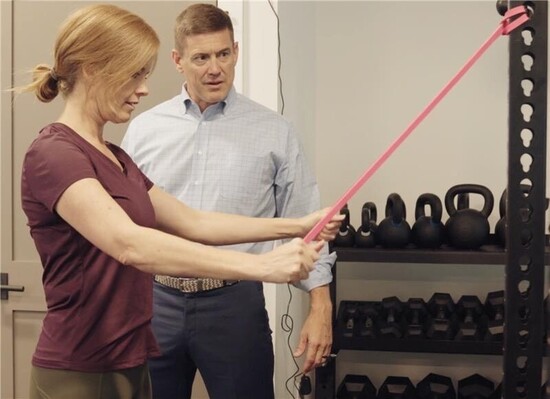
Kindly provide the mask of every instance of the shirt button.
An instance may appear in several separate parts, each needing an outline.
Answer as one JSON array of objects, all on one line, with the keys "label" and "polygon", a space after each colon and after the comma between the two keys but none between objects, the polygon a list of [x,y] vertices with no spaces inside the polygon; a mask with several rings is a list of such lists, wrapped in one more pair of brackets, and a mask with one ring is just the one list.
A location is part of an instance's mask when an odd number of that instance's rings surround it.
[{"label": "shirt button", "polygon": [[199,185],[199,181],[195,181],[194,184],[195,185]]},{"label": "shirt button", "polygon": [[198,155],[202,155],[203,153],[200,149],[198,152]]}]

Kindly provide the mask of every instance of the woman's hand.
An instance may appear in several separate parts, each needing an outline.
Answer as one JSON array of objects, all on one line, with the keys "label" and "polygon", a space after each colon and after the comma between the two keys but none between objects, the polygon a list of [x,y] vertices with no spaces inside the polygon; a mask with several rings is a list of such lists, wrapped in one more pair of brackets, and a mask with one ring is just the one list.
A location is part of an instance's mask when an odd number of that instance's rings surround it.
[{"label": "woman's hand", "polygon": [[260,277],[261,281],[276,283],[289,283],[308,278],[310,271],[314,269],[314,264],[319,258],[319,252],[324,245],[324,241],[319,241],[307,244],[300,238],[295,238],[289,242],[279,246],[267,253],[258,255],[261,259],[261,266],[263,271]]},{"label": "woman's hand", "polygon": [[[327,223],[315,239],[316,240],[332,241],[336,236],[343,220],[346,216],[337,212]],[[321,210],[312,213],[308,215],[301,218],[304,228],[304,236],[329,212],[331,208],[328,207]]]}]

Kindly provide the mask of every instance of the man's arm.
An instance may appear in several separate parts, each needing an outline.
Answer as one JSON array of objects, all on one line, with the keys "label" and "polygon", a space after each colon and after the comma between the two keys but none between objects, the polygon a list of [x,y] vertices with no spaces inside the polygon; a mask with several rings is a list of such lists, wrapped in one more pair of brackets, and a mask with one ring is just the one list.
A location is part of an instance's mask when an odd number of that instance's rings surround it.
[{"label": "man's arm", "polygon": [[[336,259],[336,253],[329,254],[327,244],[320,253],[321,257],[316,263],[308,279],[293,284],[298,288],[309,293],[310,301],[310,310],[301,331],[299,343],[294,353],[296,357],[301,356],[306,353],[302,371],[306,373],[324,362],[323,356],[330,355],[332,344],[332,304],[328,285],[332,280],[332,268]],[[320,208],[320,197],[315,179],[306,162],[302,147],[291,127],[289,128],[285,163],[278,172],[276,179],[276,197],[278,216],[285,217],[302,215]]]},{"label": "man's arm", "polygon": [[299,343],[293,354],[296,357],[302,356],[307,349],[306,357],[301,370],[304,374],[321,365],[325,362],[331,352],[332,342],[332,304],[328,285],[324,285],[313,289],[309,292],[310,300],[310,310],[301,331]]}]

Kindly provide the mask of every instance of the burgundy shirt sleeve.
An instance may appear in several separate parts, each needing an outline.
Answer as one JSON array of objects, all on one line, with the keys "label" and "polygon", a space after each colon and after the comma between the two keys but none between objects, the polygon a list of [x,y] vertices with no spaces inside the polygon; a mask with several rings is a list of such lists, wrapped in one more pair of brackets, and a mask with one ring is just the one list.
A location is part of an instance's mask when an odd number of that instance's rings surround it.
[{"label": "burgundy shirt sleeve", "polygon": [[86,154],[77,146],[66,138],[59,135],[51,135],[45,139],[35,141],[27,153],[24,164],[23,176],[28,182],[34,197],[53,212],[58,200],[66,189],[79,180],[87,178],[96,178],[96,174],[92,163]]}]

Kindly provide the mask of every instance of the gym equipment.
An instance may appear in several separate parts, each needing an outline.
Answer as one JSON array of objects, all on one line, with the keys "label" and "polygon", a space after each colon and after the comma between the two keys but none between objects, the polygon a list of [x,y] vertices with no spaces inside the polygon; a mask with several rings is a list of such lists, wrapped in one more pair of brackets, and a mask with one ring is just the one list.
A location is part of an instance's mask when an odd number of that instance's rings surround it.
[{"label": "gym equipment", "polygon": [[344,307],[342,315],[343,315],[343,324],[344,326],[342,336],[350,338],[355,334],[355,328],[357,313],[357,305],[350,303],[345,303]]},{"label": "gym equipment", "polygon": [[480,341],[483,337],[484,321],[482,321],[484,314],[482,303],[478,297],[474,295],[462,295],[456,305],[456,311],[461,321],[459,327],[458,331],[454,339],[462,341],[471,340]]},{"label": "gym equipment", "polygon": [[456,392],[454,388],[453,383],[450,377],[445,376],[433,373],[430,373],[418,383],[416,388],[418,399],[456,399]]},{"label": "gym equipment", "polygon": [[359,305],[358,312],[359,336],[367,338],[376,338],[378,335],[378,318],[380,313],[378,308],[378,304],[370,302],[364,302]]},{"label": "gym equipment", "polygon": [[338,399],[376,399],[376,388],[368,377],[364,375],[347,374],[338,387],[336,397]]},{"label": "gym equipment", "polygon": [[340,213],[346,215],[340,226],[340,228],[333,242],[334,246],[343,247],[352,247],[354,244],[356,231],[354,227],[350,223],[350,213],[347,204],[341,209]]},{"label": "gym equipment", "polygon": [[355,237],[355,246],[363,248],[371,248],[376,246],[376,240],[375,236],[377,228],[378,227],[376,223],[377,219],[377,210],[376,205],[372,202],[366,202],[362,208],[361,218],[362,224],[357,230]]},{"label": "gym equipment", "polygon": [[494,383],[488,379],[478,374],[474,374],[462,379],[458,381],[458,399],[490,399],[494,391]]},{"label": "gym equipment", "polygon": [[484,304],[485,312],[488,318],[487,325],[487,329],[485,335],[485,341],[503,341],[504,325],[504,290],[497,291],[489,292],[486,297]]},{"label": "gym equipment", "polygon": [[[450,217],[445,224],[445,227],[450,244],[457,249],[477,249],[488,241],[490,229],[488,218],[493,208],[494,200],[493,196],[490,190],[482,185],[472,184],[462,184],[451,187],[447,192],[445,198],[445,206]],[[484,199],[484,205],[481,211],[470,208],[460,209],[456,208],[454,202],[454,197],[461,193],[476,193],[482,195]]]},{"label": "gym equipment", "polygon": [[403,314],[403,303],[395,296],[387,297],[382,299],[382,312],[379,330],[381,336],[393,338],[402,338],[404,329]]},{"label": "gym equipment", "polygon": [[386,218],[381,221],[376,232],[376,241],[386,248],[401,248],[407,245],[410,240],[411,230],[410,226],[406,220],[406,205],[398,193],[393,193],[388,196],[385,211]]},{"label": "gym equipment", "polygon": [[429,320],[429,316],[425,301],[421,298],[409,298],[405,308],[405,315],[406,325],[404,337],[412,339],[417,338],[425,338],[427,325]]},{"label": "gym equipment", "polygon": [[[411,231],[412,241],[418,248],[437,248],[443,245],[445,233],[444,225],[441,221],[442,213],[442,203],[437,195],[429,193],[424,193],[419,196],[416,203],[415,212],[415,221]],[[430,216],[426,216],[425,209],[428,205],[430,209]]]},{"label": "gym equipment", "polygon": [[377,399],[416,399],[416,390],[410,379],[408,377],[398,376],[388,376],[383,383],[379,389]]},{"label": "gym equipment", "polygon": [[457,320],[455,312],[455,304],[450,294],[446,293],[434,293],[428,302],[428,309],[431,316],[432,317],[428,324],[427,339],[446,340],[452,340],[456,333],[457,325]]}]

